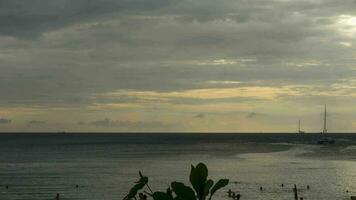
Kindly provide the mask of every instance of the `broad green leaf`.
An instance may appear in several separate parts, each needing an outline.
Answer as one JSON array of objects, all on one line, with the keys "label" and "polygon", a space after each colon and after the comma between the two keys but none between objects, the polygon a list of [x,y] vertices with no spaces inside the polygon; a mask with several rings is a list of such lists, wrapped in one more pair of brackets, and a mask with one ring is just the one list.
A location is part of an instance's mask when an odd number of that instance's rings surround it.
[{"label": "broad green leaf", "polygon": [[136,184],[131,188],[127,197],[129,199],[131,199],[135,197],[136,196],[138,191],[142,189],[145,185],[144,183],[138,183]]},{"label": "broad green leaf", "polygon": [[184,185],[183,183],[177,182],[172,182],[171,185],[172,189],[177,196],[176,199],[181,200],[196,200],[195,194],[193,190],[189,187]]},{"label": "broad green leaf", "polygon": [[199,163],[195,168],[193,165],[191,166],[190,181],[192,185],[196,192],[199,199],[203,199],[202,198],[204,194],[204,190],[207,179],[208,174],[208,170],[205,164],[201,163]]},{"label": "broad green leaf", "polygon": [[166,191],[166,194],[169,195],[172,200],[173,200],[173,198],[172,191],[170,187],[168,187]]},{"label": "broad green leaf", "polygon": [[210,179],[206,182],[204,189],[203,199],[205,199],[207,195],[209,195],[210,190],[214,183],[214,181]]},{"label": "broad green leaf", "polygon": [[154,200],[172,200],[174,199],[170,197],[170,195],[163,192],[154,192],[152,196]]},{"label": "broad green leaf", "polygon": [[139,183],[142,183],[147,184],[148,182],[148,177],[143,176],[143,177],[140,178]]},{"label": "broad green leaf", "polygon": [[139,181],[135,182],[138,183],[143,183],[147,184],[148,182],[148,177],[144,176],[143,176],[141,171],[139,171],[139,175],[140,177]]},{"label": "broad green leaf", "polygon": [[228,186],[229,180],[230,179],[220,179],[213,187],[211,190],[210,195],[210,200],[211,198],[215,193],[216,191],[226,186],[227,184]]}]

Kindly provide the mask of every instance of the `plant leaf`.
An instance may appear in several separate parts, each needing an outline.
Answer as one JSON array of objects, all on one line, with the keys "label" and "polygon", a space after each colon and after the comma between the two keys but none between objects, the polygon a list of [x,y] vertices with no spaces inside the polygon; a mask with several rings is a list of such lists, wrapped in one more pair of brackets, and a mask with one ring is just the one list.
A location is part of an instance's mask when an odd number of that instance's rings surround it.
[{"label": "plant leaf", "polygon": [[189,187],[184,185],[183,183],[177,182],[172,182],[171,185],[172,189],[177,196],[175,199],[182,200],[196,200],[195,194],[193,190]]},{"label": "plant leaf", "polygon": [[214,181],[210,179],[206,182],[204,189],[203,198],[204,200],[208,194],[209,194],[210,190],[214,183]]},{"label": "plant leaf", "polygon": [[198,198],[202,200],[204,195],[204,190],[207,179],[208,174],[208,170],[205,164],[201,163],[199,163],[195,168],[193,165],[191,166],[190,181],[193,187],[197,194]]},{"label": "plant leaf", "polygon": [[139,183],[142,183],[147,184],[148,182],[148,177],[143,176],[143,177],[140,178]]},{"label": "plant leaf", "polygon": [[139,171],[139,175],[140,177],[139,181],[135,182],[138,183],[143,183],[147,184],[148,182],[148,177],[144,176],[143,176],[141,171]]},{"label": "plant leaf", "polygon": [[138,183],[134,185],[130,190],[128,195],[127,196],[128,199],[130,199],[134,198],[137,194],[138,191],[142,189],[145,185],[144,183]]},{"label": "plant leaf", "polygon": [[168,187],[166,193],[166,194],[170,196],[170,199],[174,200],[173,199],[172,191],[170,187]]},{"label": "plant leaf", "polygon": [[229,180],[230,179],[220,179],[213,187],[211,190],[210,195],[210,200],[211,198],[215,193],[216,191],[226,186],[227,184],[228,186]]},{"label": "plant leaf", "polygon": [[171,200],[174,198],[171,198],[169,194],[162,192],[154,192],[152,196],[154,200]]}]

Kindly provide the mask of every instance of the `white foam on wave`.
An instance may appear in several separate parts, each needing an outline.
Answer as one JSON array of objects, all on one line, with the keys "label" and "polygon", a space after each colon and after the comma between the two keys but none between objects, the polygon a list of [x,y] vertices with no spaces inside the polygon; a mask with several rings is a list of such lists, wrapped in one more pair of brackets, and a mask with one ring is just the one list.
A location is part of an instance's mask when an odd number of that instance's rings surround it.
[{"label": "white foam on wave", "polygon": [[275,158],[284,158],[284,159],[292,157],[294,158],[300,156],[304,155],[304,154],[316,151],[320,149],[322,147],[314,145],[296,144],[287,144],[291,146],[292,147],[286,150],[276,152],[260,153],[245,153],[236,155],[237,158],[244,159],[251,159],[270,158],[268,159]]},{"label": "white foam on wave", "polygon": [[341,149],[340,152],[355,152],[356,150],[356,145],[350,145],[352,146],[348,146],[346,147]]}]

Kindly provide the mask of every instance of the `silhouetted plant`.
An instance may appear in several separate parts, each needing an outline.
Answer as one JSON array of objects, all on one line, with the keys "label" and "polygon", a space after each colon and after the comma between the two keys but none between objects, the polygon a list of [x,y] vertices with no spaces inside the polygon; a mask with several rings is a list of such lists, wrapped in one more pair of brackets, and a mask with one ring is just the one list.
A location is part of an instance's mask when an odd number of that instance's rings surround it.
[{"label": "silhouetted plant", "polygon": [[136,183],[130,190],[128,195],[123,199],[126,200],[137,199],[136,197],[138,192],[142,190],[146,186],[149,191],[142,191],[148,195],[155,200],[207,200],[205,199],[211,200],[213,195],[220,189],[228,185],[229,181],[228,179],[220,179],[214,186],[214,181],[208,178],[208,170],[205,164],[199,163],[195,168],[192,164],[189,179],[193,189],[191,187],[184,185],[184,183],[174,181],[166,191],[167,192],[159,192],[161,191],[153,192],[148,184],[148,177],[143,176],[141,172],[139,172],[140,179]]}]

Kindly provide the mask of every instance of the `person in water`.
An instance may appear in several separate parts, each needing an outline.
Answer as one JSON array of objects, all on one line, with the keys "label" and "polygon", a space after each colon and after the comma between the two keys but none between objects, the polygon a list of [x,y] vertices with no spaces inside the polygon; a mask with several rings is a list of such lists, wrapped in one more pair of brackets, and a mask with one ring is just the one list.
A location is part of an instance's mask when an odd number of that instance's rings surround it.
[{"label": "person in water", "polygon": [[59,200],[60,199],[60,195],[61,194],[57,193],[55,199],[55,200]]},{"label": "person in water", "polygon": [[230,188],[227,193],[228,193],[228,197],[232,197],[232,192]]},{"label": "person in water", "polygon": [[236,196],[236,200],[239,200],[241,196],[242,195],[238,194]]}]

